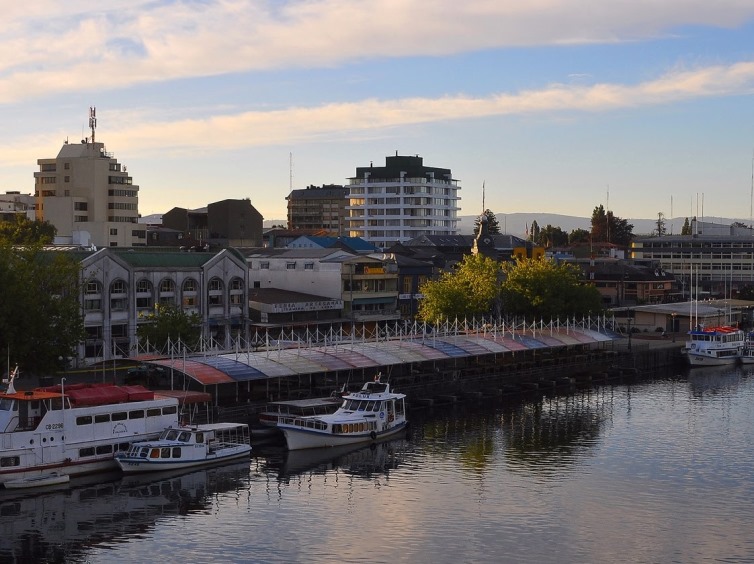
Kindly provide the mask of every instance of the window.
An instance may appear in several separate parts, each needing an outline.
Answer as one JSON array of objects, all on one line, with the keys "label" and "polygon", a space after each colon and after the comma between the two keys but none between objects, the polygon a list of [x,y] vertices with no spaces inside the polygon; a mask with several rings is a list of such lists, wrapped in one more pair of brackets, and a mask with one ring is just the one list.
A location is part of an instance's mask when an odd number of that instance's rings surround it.
[{"label": "window", "polygon": [[92,416],[80,416],[76,418],[76,424],[79,425],[87,425],[92,424]]},{"label": "window", "polygon": [[125,294],[127,290],[126,287],[125,281],[121,280],[116,280],[111,284],[111,288],[110,290],[111,294]]},{"label": "window", "polygon": [[193,279],[189,278],[184,281],[183,286],[183,291],[186,292],[196,292],[197,290],[197,282]]},{"label": "window", "polygon": [[92,446],[88,448],[83,448],[79,450],[79,456],[80,458],[93,456],[95,455],[95,450]]},{"label": "window", "polygon": [[111,445],[101,445],[96,447],[96,453],[97,455],[101,455],[112,454],[113,450],[113,446]]},{"label": "window", "polygon": [[131,411],[128,413],[128,417],[130,420],[135,419],[140,419],[144,418],[144,410],[134,410],[136,411]]},{"label": "window", "polygon": [[116,412],[111,415],[112,422],[113,421],[122,421],[127,419],[127,413],[125,412]]},{"label": "window", "polygon": [[260,269],[269,269],[270,267],[270,263],[268,262],[261,262],[260,265]]},{"label": "window", "polygon": [[117,228],[111,228],[109,231],[110,235],[117,235],[118,233],[118,232]]},{"label": "window", "polygon": [[314,263],[305,263],[304,266],[304,270],[314,270]]},{"label": "window", "polygon": [[86,283],[85,292],[88,295],[100,294],[99,286],[99,283],[95,281],[89,281]]},{"label": "window", "polygon": [[86,202],[74,202],[74,210],[79,211],[88,211],[88,203]]},{"label": "window", "polygon": [[223,285],[222,281],[218,278],[214,278],[210,280],[209,286],[209,290],[212,291],[222,291],[223,287]]},{"label": "window", "polygon": [[69,183],[70,181],[70,176],[64,176],[64,181],[65,183]]},{"label": "window", "polygon": [[108,414],[98,414],[94,416],[94,421],[95,423],[99,423],[110,422],[110,415]]},{"label": "window", "polygon": [[7,467],[14,467],[20,465],[20,457],[16,456],[11,456],[7,457],[0,457],[0,467],[4,468]]},{"label": "window", "polygon": [[177,406],[173,406],[169,407],[164,407],[162,410],[163,415],[169,415],[176,414],[177,412]]},{"label": "window", "polygon": [[170,279],[165,279],[161,281],[159,289],[161,294],[166,293],[171,293],[175,291],[175,283]]},{"label": "window", "polygon": [[64,168],[65,170],[69,170],[70,168],[70,164],[69,162],[65,162],[64,164]]},{"label": "window", "polygon": [[286,269],[291,270],[295,270],[296,266],[296,263],[294,262],[287,262],[286,265]]},{"label": "window", "polygon": [[159,408],[154,408],[152,409],[148,409],[147,412],[147,417],[153,417],[160,416],[161,414],[161,409]]}]

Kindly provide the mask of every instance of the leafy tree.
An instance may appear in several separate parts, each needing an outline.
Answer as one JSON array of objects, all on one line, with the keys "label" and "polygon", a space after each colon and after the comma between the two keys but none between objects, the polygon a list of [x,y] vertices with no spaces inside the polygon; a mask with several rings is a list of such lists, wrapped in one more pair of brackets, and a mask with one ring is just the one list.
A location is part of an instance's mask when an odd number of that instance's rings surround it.
[{"label": "leafy tree", "polygon": [[[492,235],[496,234],[500,234],[500,228],[499,223],[494,213],[487,208],[482,215],[486,216],[487,220],[488,229],[488,233]],[[480,224],[480,217],[476,217],[474,225],[474,235],[478,235]]]},{"label": "leafy tree", "polygon": [[25,245],[37,243],[46,244],[52,243],[58,230],[50,223],[46,221],[31,220],[21,214],[17,214],[13,220],[5,221],[0,221],[0,242],[12,245]]},{"label": "leafy tree", "polygon": [[582,283],[582,271],[574,265],[547,260],[526,259],[503,265],[504,280],[501,289],[503,307],[506,314],[525,317],[529,319],[548,319],[565,318],[574,316],[581,317],[602,311],[601,296],[595,287]]},{"label": "leafy tree", "polygon": [[744,223],[739,221],[738,221],[731,223],[731,226],[737,228],[741,228],[750,229],[750,227]]},{"label": "leafy tree", "polygon": [[431,323],[451,319],[469,317],[490,313],[499,295],[499,285],[500,265],[495,261],[482,255],[467,255],[458,265],[455,271],[445,273],[437,280],[428,281],[420,287],[420,291],[424,296],[419,305],[418,318]]},{"label": "leafy tree", "polygon": [[633,225],[629,224],[627,220],[617,217],[610,211],[606,212],[603,206],[599,205],[593,211],[591,222],[591,231],[592,241],[597,242],[606,242],[624,246],[630,245],[633,235]]},{"label": "leafy tree", "polygon": [[658,218],[656,222],[656,229],[658,236],[662,237],[667,233],[667,229],[665,223],[664,215],[662,212],[658,212]]},{"label": "leafy tree", "polygon": [[691,228],[688,217],[686,217],[683,226],[682,225],[681,235],[691,235]]},{"label": "leafy tree", "polygon": [[149,343],[150,347],[160,350],[165,349],[169,342],[175,342],[179,340],[189,348],[194,348],[198,342],[201,334],[201,317],[195,313],[188,314],[181,309],[171,304],[156,304],[154,313],[147,315],[144,323],[140,323],[137,328],[137,336],[142,344]]},{"label": "leafy tree", "polygon": [[538,224],[536,220],[532,220],[530,231],[528,234],[528,239],[534,242],[538,240],[541,232],[541,229]]},{"label": "leafy tree", "polygon": [[591,236],[590,232],[586,230],[581,228],[577,228],[570,233],[568,237],[568,241],[570,244],[583,243],[589,243]]},{"label": "leafy tree", "polygon": [[26,245],[22,248],[14,248],[7,244],[0,244],[0,278],[3,290],[0,302],[0,350],[9,352],[11,363],[20,365],[21,373],[43,374],[53,372],[64,367],[68,357],[75,356],[77,344],[84,338],[83,318],[80,311],[79,295],[80,291],[80,263],[67,253],[58,251],[42,251],[40,245]]},{"label": "leafy tree", "polygon": [[541,230],[538,237],[535,241],[535,243],[547,248],[563,246],[567,245],[569,241],[569,235],[559,227],[554,227],[549,224]]}]

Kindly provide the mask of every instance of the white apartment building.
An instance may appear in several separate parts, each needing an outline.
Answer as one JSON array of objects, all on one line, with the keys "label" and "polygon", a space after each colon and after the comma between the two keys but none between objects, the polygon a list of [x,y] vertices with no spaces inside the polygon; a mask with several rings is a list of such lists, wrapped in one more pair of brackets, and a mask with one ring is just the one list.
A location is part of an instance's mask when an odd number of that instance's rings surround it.
[{"label": "white apartment building", "polygon": [[146,245],[146,227],[138,224],[138,186],[134,184],[125,167],[106,151],[103,143],[95,141],[84,138],[80,143],[65,142],[56,158],[38,159],[39,172],[35,172],[36,219],[50,221],[57,229],[56,243],[101,247],[108,246],[129,247]]},{"label": "white apartment building", "polygon": [[360,237],[380,248],[386,248],[398,243],[402,243],[422,235],[457,235],[460,187],[449,169],[423,166],[423,157],[397,155],[386,157],[385,167],[358,167],[355,176],[349,179],[349,204],[346,208],[348,212],[346,222],[348,233],[351,237]]},{"label": "white apartment building", "polygon": [[22,215],[30,220],[34,220],[36,216],[35,211],[35,198],[30,194],[21,194],[20,191],[6,191],[6,194],[0,194],[0,218],[7,220],[12,218],[16,215]]}]

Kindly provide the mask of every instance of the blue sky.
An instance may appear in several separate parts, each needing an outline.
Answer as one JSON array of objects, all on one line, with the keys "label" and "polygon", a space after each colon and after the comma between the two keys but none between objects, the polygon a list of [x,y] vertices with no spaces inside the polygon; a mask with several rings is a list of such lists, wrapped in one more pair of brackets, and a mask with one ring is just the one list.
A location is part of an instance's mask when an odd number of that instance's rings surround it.
[{"label": "blue sky", "polygon": [[529,0],[434,0],[145,1],[117,2],[40,0],[4,6],[0,32],[0,189],[32,193],[36,159],[55,157],[65,139],[77,141],[87,135],[88,107],[97,106],[97,139],[125,165],[140,188],[141,214],[163,213],[175,206],[194,208],[225,198],[248,198],[266,219],[284,219],[289,188],[346,182],[358,166],[381,165],[388,154],[421,155],[428,166],[450,168],[462,187],[461,216],[482,211],[482,185],[486,186],[486,207],[496,213],[545,212],[588,217],[600,203],[626,219],[691,216],[750,218],[754,151],[754,3],[749,0]]}]

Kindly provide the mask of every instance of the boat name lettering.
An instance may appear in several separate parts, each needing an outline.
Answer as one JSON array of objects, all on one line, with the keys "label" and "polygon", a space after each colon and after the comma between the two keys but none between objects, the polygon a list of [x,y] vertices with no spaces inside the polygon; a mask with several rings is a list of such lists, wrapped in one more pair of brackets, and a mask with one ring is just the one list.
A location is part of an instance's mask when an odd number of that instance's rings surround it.
[{"label": "boat name lettering", "polygon": [[45,427],[46,430],[63,429],[64,425],[63,423],[56,423],[54,424],[47,424]]}]

